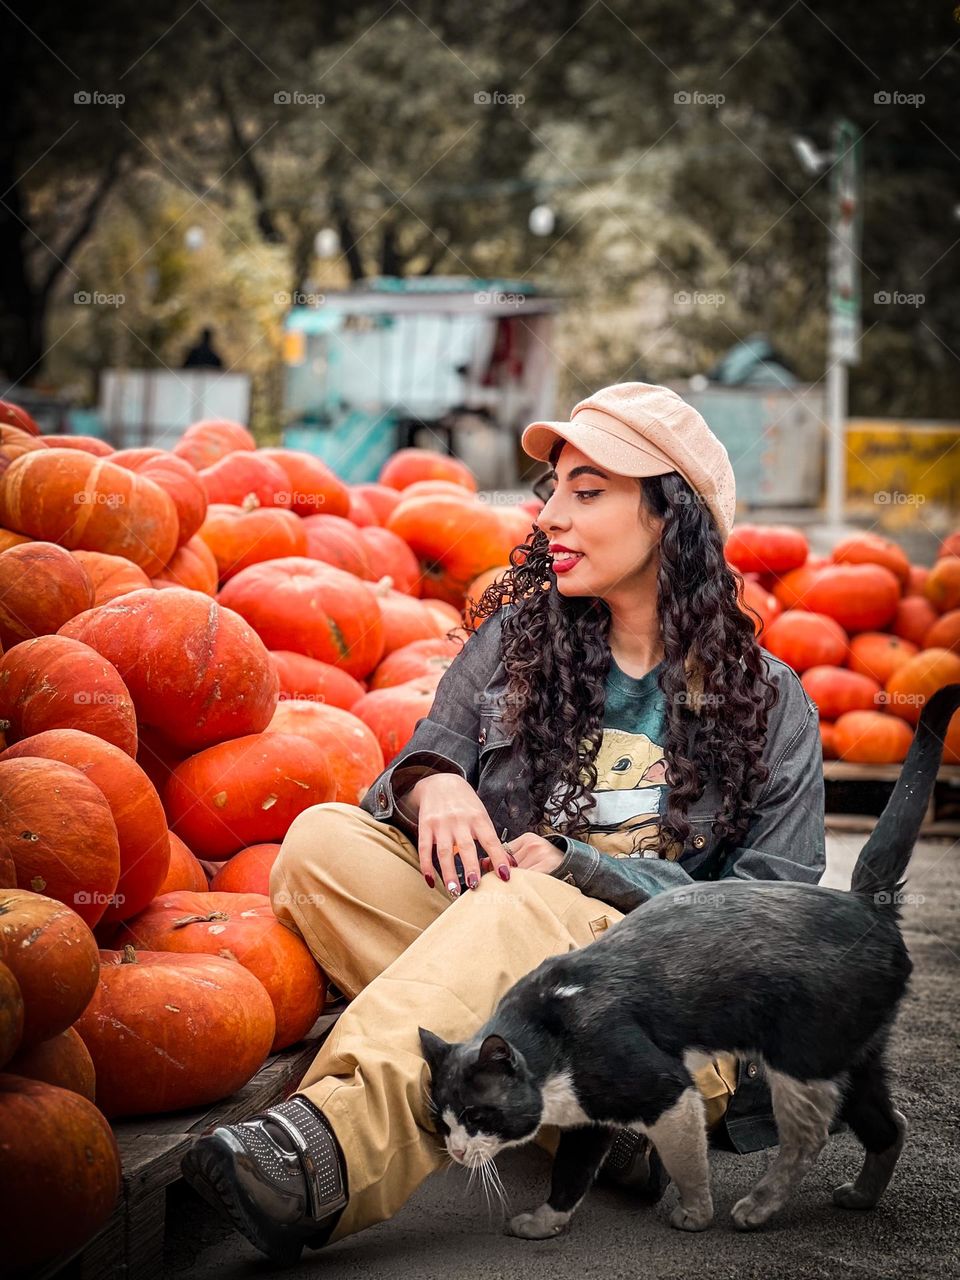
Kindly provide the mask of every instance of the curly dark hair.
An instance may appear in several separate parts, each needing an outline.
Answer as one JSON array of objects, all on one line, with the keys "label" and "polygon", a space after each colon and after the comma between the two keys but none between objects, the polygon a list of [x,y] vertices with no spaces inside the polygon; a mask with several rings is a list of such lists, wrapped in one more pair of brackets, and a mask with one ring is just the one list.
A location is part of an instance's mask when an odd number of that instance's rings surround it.
[{"label": "curly dark hair", "polygon": [[[743,577],[725,561],[721,536],[708,507],[678,472],[638,480],[641,505],[662,519],[657,607],[666,659],[657,680],[668,710],[665,755],[668,800],[658,839],[658,857],[666,857],[674,840],[683,848],[691,830],[685,814],[713,776],[723,800],[712,830],[728,848],[738,845],[755,811],[749,802],[770,772],[761,759],[770,709],[779,700],[776,686],[766,677],[752,619],[741,608]],[[611,614],[600,598],[565,598],[558,592],[546,535],[537,527],[531,542],[512,549],[509,569],[482,592],[466,628],[471,632],[507,604],[515,606],[503,619],[501,650],[509,681],[504,717],[506,730],[517,735],[532,830],[576,836],[587,829],[582,813],[597,782],[596,758],[601,744],[606,678],[612,660],[608,641]],[[692,659],[702,672],[702,692],[689,691],[685,664]],[[544,819],[546,804],[556,788],[551,823]],[[550,460],[553,466],[562,443],[558,441]],[[690,709],[697,698],[699,714]]]}]

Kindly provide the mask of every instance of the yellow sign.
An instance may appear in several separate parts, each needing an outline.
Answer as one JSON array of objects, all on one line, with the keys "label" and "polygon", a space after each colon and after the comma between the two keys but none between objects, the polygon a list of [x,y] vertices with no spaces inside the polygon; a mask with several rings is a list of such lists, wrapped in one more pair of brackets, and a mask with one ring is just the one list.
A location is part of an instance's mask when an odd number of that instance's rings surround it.
[{"label": "yellow sign", "polygon": [[887,508],[893,525],[907,516],[915,516],[918,508],[927,505],[945,507],[949,512],[960,513],[960,423],[895,420],[849,419],[847,425],[847,498],[851,505],[868,504],[877,509]]}]

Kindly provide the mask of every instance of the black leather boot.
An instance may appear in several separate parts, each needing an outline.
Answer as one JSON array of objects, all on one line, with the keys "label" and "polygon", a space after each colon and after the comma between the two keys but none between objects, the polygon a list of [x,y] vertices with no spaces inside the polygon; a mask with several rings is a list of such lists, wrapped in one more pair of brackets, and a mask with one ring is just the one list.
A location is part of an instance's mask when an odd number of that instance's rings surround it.
[{"label": "black leather boot", "polygon": [[645,1202],[652,1204],[660,1200],[670,1180],[653,1145],[646,1136],[627,1129],[621,1128],[599,1172],[597,1183],[617,1186],[628,1190]]},{"label": "black leather boot", "polygon": [[319,1248],[326,1244],[349,1198],[345,1162],[334,1133],[321,1111],[300,1094],[236,1124],[217,1127],[197,1140],[180,1162],[184,1179],[212,1206],[261,1251],[277,1263],[290,1264],[297,1262],[304,1246]]}]

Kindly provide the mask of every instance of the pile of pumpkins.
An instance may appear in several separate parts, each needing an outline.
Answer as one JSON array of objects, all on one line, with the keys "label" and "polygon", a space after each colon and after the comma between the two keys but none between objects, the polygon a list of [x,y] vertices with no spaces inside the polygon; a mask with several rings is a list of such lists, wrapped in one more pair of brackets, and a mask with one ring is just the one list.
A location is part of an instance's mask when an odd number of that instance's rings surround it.
[{"label": "pile of pumpkins", "polygon": [[[913,564],[894,541],[873,532],[856,532],[836,544],[828,557],[812,556],[803,532],[789,527],[736,524],[724,549],[728,561],[744,575],[742,602],[754,620],[760,644],[794,669],[819,711],[824,758],[871,765],[893,765],[905,759],[924,702],[940,687],[960,680],[960,531],[942,540],[935,563],[930,567]],[[945,739],[943,762],[960,765],[960,712],[952,720]]]},{"label": "pile of pumpkins", "polygon": [[378,484],[348,486],[311,454],[259,448],[243,425],[220,420],[193,424],[173,449],[115,450],[96,438],[44,436],[21,407],[0,401],[0,1174],[6,1262],[28,1267],[77,1247],[108,1218],[119,1191],[120,1165],[109,1119],[201,1106],[237,1091],[274,1052],[303,1039],[325,1004],[327,979],[296,932],[276,919],[268,894],[269,875],[288,827],[302,810],[327,800],[357,803],[429,709],[439,678],[463,645],[462,609],[473,579],[504,562],[533,526],[531,511],[482,503],[471,473],[457,460],[419,450],[400,451],[386,464]]}]

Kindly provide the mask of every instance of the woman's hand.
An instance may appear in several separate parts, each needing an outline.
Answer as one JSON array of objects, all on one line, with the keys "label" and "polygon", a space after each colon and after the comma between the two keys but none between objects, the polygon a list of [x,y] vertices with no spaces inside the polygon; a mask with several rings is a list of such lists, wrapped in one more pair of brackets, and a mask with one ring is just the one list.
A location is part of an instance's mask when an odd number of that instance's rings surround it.
[{"label": "woman's hand", "polygon": [[519,866],[528,870],[534,870],[550,874],[560,865],[565,855],[548,840],[536,834],[527,832],[506,843],[504,847],[514,854]]},{"label": "woman's hand", "polygon": [[417,805],[418,849],[421,871],[429,887],[434,887],[433,852],[435,847],[445,887],[455,897],[461,892],[454,860],[454,850],[459,855],[468,888],[476,889],[482,872],[477,847],[478,841],[486,853],[484,870],[495,868],[503,880],[509,880],[511,864],[517,866],[517,861],[500,840],[485,807],[470,784],[455,773],[436,773],[422,779],[410,790],[409,797]]}]

